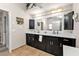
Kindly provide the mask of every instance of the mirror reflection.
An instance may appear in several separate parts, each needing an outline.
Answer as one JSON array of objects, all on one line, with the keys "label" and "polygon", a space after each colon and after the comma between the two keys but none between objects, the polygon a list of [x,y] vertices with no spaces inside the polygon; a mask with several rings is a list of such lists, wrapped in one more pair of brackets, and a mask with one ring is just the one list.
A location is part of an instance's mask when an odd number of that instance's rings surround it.
[{"label": "mirror reflection", "polygon": [[47,30],[54,31],[61,31],[62,29],[62,18],[57,17],[59,16],[53,16],[55,17],[51,17],[47,18],[46,22],[47,24]]},{"label": "mirror reflection", "polygon": [[[37,19],[37,29],[43,30],[54,31],[61,31],[62,29],[62,22],[63,16],[61,15],[57,15],[53,16],[41,19]],[[39,21],[40,20],[42,21]]]}]

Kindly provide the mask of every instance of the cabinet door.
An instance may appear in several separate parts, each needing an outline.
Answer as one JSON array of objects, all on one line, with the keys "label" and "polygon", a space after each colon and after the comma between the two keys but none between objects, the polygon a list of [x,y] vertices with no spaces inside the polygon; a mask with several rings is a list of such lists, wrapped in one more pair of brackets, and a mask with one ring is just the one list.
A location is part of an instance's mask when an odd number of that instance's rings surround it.
[{"label": "cabinet door", "polygon": [[35,46],[33,47],[38,48],[39,42],[38,43],[39,37],[39,35],[35,35],[34,38],[34,42]]},{"label": "cabinet door", "polygon": [[63,38],[63,44],[66,45],[74,47],[76,46],[76,39],[70,38]]},{"label": "cabinet door", "polygon": [[45,40],[47,41],[46,44],[46,51],[54,55],[61,56],[63,55],[63,46],[61,42],[61,39],[54,37],[49,37]]},{"label": "cabinet door", "polygon": [[41,42],[40,40],[39,42],[39,38],[34,40],[36,41],[36,47],[37,48],[44,51],[45,49],[45,39],[43,37]]},{"label": "cabinet door", "polygon": [[34,39],[34,35],[32,34],[26,34],[26,44],[31,46],[35,46],[34,42],[35,40]]}]

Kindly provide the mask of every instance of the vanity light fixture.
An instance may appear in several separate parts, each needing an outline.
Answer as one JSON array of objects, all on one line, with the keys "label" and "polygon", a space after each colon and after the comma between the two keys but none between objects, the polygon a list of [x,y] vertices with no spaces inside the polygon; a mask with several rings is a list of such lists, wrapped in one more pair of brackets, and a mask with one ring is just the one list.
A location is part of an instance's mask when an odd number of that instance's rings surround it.
[{"label": "vanity light fixture", "polygon": [[60,12],[61,12],[65,9],[61,8],[56,8],[58,9],[53,9],[48,11],[42,12],[40,14],[40,12],[37,14],[35,14],[35,17],[48,16],[46,15],[54,14]]},{"label": "vanity light fixture", "polygon": [[63,9],[61,8],[57,9],[56,9],[51,12],[54,13],[55,13],[63,11]]}]

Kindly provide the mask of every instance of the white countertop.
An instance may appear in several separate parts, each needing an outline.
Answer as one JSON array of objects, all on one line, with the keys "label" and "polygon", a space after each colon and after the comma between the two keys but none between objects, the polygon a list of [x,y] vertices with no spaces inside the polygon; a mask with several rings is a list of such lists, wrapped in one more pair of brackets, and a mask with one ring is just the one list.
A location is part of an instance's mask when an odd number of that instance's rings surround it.
[{"label": "white countertop", "polygon": [[63,45],[63,55],[66,56],[79,56],[79,48],[67,46],[65,45]]},{"label": "white countertop", "polygon": [[25,33],[36,34],[40,35],[53,36],[60,37],[71,38],[75,38],[76,40],[76,36],[72,33],[61,33],[57,34],[49,33],[40,32],[40,33],[29,31]]}]

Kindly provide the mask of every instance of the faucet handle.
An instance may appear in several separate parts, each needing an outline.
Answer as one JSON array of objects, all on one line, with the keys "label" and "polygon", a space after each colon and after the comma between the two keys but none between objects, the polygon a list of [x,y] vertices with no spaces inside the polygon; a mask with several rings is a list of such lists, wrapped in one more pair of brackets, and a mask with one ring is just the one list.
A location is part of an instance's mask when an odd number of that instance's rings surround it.
[{"label": "faucet handle", "polygon": [[60,31],[57,31],[57,35],[59,32]]},{"label": "faucet handle", "polygon": [[56,34],[54,30],[53,33],[54,34]]}]

